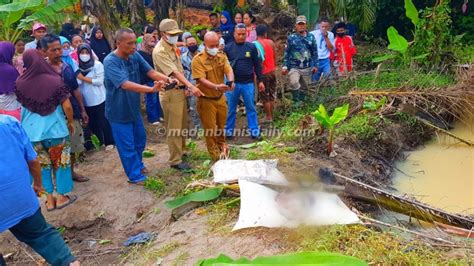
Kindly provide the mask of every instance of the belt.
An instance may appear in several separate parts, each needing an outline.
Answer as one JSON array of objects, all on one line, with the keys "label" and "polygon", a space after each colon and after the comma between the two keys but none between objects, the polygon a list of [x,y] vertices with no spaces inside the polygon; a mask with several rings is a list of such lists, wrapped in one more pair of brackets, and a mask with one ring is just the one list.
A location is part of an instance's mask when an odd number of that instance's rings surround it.
[{"label": "belt", "polygon": [[213,96],[215,97],[207,96],[200,96],[199,98],[207,99],[212,100],[217,100],[221,99],[224,94],[219,95],[221,96]]}]

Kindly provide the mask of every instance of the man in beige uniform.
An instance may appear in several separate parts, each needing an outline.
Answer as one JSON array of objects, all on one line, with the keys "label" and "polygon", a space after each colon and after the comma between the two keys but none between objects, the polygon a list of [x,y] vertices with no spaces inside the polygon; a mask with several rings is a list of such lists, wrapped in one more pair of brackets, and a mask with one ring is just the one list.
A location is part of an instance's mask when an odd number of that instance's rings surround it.
[{"label": "man in beige uniform", "polygon": [[[164,114],[165,125],[167,132],[167,139],[170,155],[169,161],[172,167],[181,171],[191,170],[190,165],[182,161],[182,157],[185,149],[185,137],[182,133],[187,126],[187,118],[186,91],[176,86],[175,88],[160,92],[160,101]],[[198,97],[204,95],[200,90],[185,78],[183,69],[180,58],[180,53],[176,44],[178,40],[178,35],[183,32],[180,30],[176,21],[169,19],[165,19],[160,22],[159,28],[162,38],[153,50],[153,60],[155,69],[169,77],[177,79],[181,85],[185,86],[189,92]]]},{"label": "man in beige uniform", "polygon": [[[197,109],[200,115],[202,125],[205,132],[206,145],[211,158],[215,161],[219,160],[221,154],[227,155],[228,151],[225,138],[224,130],[227,117],[227,108],[225,92],[234,89],[234,74],[226,55],[219,51],[219,36],[214,32],[207,32],[204,38],[205,50],[196,55],[192,62],[192,73],[193,77],[198,83],[199,88],[207,95],[198,98]],[[224,85],[224,74],[228,78],[228,83]]]}]

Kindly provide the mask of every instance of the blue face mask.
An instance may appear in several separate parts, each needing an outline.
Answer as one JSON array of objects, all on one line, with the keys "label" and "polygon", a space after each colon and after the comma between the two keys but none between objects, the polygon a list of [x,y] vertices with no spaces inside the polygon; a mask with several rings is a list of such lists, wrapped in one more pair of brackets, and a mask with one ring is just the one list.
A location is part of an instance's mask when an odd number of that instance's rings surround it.
[{"label": "blue face mask", "polygon": [[63,49],[62,57],[63,56],[69,56],[70,54],[70,50],[66,49]]}]

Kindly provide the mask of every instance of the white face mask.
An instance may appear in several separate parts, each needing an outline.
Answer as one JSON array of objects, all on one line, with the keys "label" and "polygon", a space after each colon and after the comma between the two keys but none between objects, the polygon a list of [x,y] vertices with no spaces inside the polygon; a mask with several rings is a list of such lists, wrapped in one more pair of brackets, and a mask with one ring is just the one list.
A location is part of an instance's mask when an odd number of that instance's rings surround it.
[{"label": "white face mask", "polygon": [[82,62],[88,62],[90,59],[90,55],[88,54],[80,54],[79,57]]},{"label": "white face mask", "polygon": [[167,42],[172,45],[176,44],[178,41],[178,37],[180,36],[167,36]]},{"label": "white face mask", "polygon": [[217,54],[219,50],[218,48],[207,48],[206,46],[206,50],[209,55],[213,56],[217,55]]}]

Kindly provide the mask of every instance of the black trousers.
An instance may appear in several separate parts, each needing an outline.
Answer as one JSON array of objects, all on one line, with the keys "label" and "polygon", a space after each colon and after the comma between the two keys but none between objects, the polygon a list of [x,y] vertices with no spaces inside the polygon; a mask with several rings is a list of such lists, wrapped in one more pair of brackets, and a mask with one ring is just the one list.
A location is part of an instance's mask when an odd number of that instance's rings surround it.
[{"label": "black trousers", "polygon": [[89,127],[93,134],[95,134],[103,145],[115,145],[110,125],[108,121],[105,116],[105,102],[95,106],[89,107],[85,107],[87,113],[89,117]]}]

